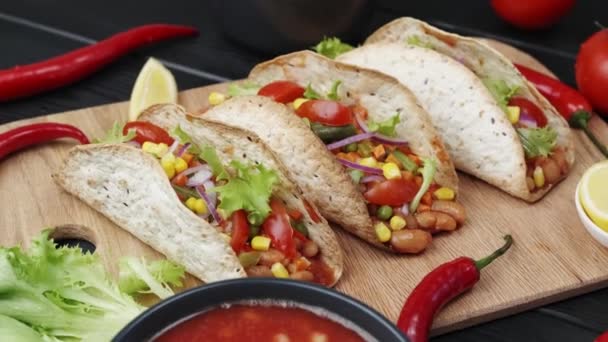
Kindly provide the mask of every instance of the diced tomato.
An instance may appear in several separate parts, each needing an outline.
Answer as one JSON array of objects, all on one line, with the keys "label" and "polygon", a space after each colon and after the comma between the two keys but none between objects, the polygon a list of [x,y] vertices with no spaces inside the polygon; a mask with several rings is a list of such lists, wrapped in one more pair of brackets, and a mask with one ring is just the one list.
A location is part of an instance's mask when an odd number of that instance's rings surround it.
[{"label": "diced tomato", "polygon": [[368,189],[364,194],[367,201],[373,204],[381,205],[400,206],[411,201],[415,196],[419,188],[415,182],[409,181],[400,178],[398,179],[389,179],[371,186]]},{"label": "diced tomato", "polygon": [[316,211],[308,201],[304,199],[303,202],[306,209],[310,217],[314,223],[320,223],[321,221],[321,219],[319,215]]},{"label": "diced tomato", "polygon": [[274,101],[282,103],[288,103],[293,101],[298,98],[302,97],[306,89],[293,82],[289,81],[275,81],[270,83],[263,87],[258,91],[258,95],[272,98]]},{"label": "diced tomato", "polygon": [[278,200],[272,198],[270,205],[272,212],[266,219],[263,224],[262,227],[264,234],[270,237],[274,247],[284,253],[286,257],[293,258],[296,253],[296,248],[294,238],[294,231],[289,222],[289,217],[283,204]]},{"label": "diced tomato", "polygon": [[168,145],[172,145],[174,141],[164,129],[151,123],[142,121],[133,121],[126,124],[123,129],[123,134],[127,134],[129,130],[134,129],[136,133],[134,140],[141,144],[147,141],[155,143],[164,143]]},{"label": "diced tomato", "polygon": [[191,154],[187,152],[184,152],[181,156],[182,159],[189,165],[190,165],[192,161],[194,156]]},{"label": "diced tomato", "polygon": [[236,253],[242,251],[248,239],[250,230],[246,212],[243,210],[239,210],[234,212],[232,216],[232,227],[231,246]]},{"label": "diced tomato", "polygon": [[545,127],[548,123],[547,119],[544,114],[542,110],[534,103],[524,98],[518,97],[512,97],[509,102],[509,106],[518,106],[521,112],[519,116],[528,116],[532,118],[536,121],[538,127]]},{"label": "diced tomato", "polygon": [[188,179],[187,176],[182,173],[178,173],[172,180],[172,183],[178,186],[184,187],[185,186]]},{"label": "diced tomato", "polygon": [[301,117],[307,118],[311,121],[321,123],[330,126],[342,126],[353,123],[353,115],[351,109],[335,101],[327,100],[310,100],[303,103],[295,112]]},{"label": "diced tomato", "polygon": [[355,116],[363,120],[366,120],[368,116],[368,112],[367,112],[366,108],[360,105],[354,105],[350,107],[354,115]]},{"label": "diced tomato", "polygon": [[303,216],[303,214],[299,211],[295,209],[291,209],[287,211],[290,218],[296,221],[299,221]]},{"label": "diced tomato", "polygon": [[297,230],[295,228],[293,232],[295,238],[301,240],[299,241],[305,242],[309,240],[307,237]]}]

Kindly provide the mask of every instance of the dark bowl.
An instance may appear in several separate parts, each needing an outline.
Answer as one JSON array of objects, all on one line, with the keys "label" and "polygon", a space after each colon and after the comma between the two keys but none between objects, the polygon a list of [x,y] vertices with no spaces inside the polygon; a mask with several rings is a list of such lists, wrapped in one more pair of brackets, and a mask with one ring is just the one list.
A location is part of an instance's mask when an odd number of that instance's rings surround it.
[{"label": "dark bowl", "polygon": [[304,282],[288,280],[256,278],[223,281],[213,283],[186,291],[161,302],[142,313],[113,338],[115,342],[138,341],[146,341],[158,334],[175,323],[200,312],[222,304],[250,300],[259,300],[268,299],[306,305],[320,308],[352,323],[379,341],[388,342],[407,342],[406,337],[399,331],[397,327],[376,311],[364,304],[352,298],[331,289]]}]

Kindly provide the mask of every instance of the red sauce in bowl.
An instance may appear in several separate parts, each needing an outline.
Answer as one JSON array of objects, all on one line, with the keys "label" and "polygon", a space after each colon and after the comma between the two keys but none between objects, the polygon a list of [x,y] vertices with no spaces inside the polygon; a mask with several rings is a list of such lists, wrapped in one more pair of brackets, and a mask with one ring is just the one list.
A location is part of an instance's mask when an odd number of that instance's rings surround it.
[{"label": "red sauce in bowl", "polygon": [[262,341],[277,342],[360,342],[365,341],[358,333],[328,318],[298,307],[251,305],[234,304],[228,307],[220,307],[204,312],[177,324],[159,335],[154,341],[161,342],[194,341],[222,342]]}]

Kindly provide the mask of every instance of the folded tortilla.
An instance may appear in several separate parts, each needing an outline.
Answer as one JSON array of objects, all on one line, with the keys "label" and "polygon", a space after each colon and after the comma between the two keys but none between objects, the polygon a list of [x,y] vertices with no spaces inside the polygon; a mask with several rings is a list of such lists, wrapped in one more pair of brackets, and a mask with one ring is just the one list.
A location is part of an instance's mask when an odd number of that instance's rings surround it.
[{"label": "folded tortilla", "polygon": [[[207,120],[244,129],[259,137],[278,157],[287,167],[296,183],[303,188],[326,218],[338,224],[351,233],[379,247],[386,248],[377,238],[364,198],[343,167],[325,145],[292,109],[264,97],[254,96],[244,96],[230,99],[221,105],[210,109],[202,116]],[[419,156],[434,158],[438,165],[434,180],[440,185],[458,191],[458,180],[451,160],[427,113],[420,106],[411,92],[394,79],[381,73],[336,62],[310,51],[302,51],[278,57],[255,67],[249,75],[249,80],[262,86],[276,80],[290,80],[304,87],[311,83],[319,93],[328,93],[335,80],[343,81],[337,91],[341,102],[350,105],[358,101],[367,109],[369,118],[375,121],[383,121],[399,113],[401,122],[396,126],[396,136],[409,142],[410,149]]]},{"label": "folded tortilla", "polygon": [[517,95],[535,103],[544,113],[549,125],[558,133],[557,145],[564,148],[567,162],[571,166],[574,161],[574,146],[572,134],[567,123],[538,91],[524,78],[507,58],[480,41],[445,32],[418,20],[410,18],[401,18],[387,24],[371,35],[363,46],[341,55],[337,59],[343,62],[380,71],[392,76],[411,89],[431,116],[435,126],[441,134],[457,168],[481,179],[516,197],[533,202],[543,197],[556,183],[531,192],[526,184],[526,165],[524,151],[517,132],[482,81],[484,79],[504,80],[507,84],[520,86]]},{"label": "folded tortilla", "polygon": [[[124,145],[87,145],[73,148],[63,165],[53,177],[58,184],[121,227],[171,260],[184,266],[189,273],[207,283],[232,278],[247,277],[244,270],[226,238],[213,226],[193,213],[182,204],[157,160],[139,149]],[[334,284],[341,276],[343,269],[343,255],[335,235],[324,218],[318,223],[313,222],[304,205],[302,191],[287,178],[284,168],[257,138],[237,129],[213,123],[207,123],[195,118],[188,118],[181,108],[175,105],[157,105],[147,110],[144,117],[153,122],[167,124],[164,128],[173,128],[178,125],[192,137],[194,144],[214,146],[222,162],[227,165],[233,159],[248,163],[259,163],[276,171],[279,176],[279,183],[275,188],[273,195],[285,202],[290,207],[299,210],[308,229],[310,238],[318,244],[321,252],[321,259],[333,272]]]}]

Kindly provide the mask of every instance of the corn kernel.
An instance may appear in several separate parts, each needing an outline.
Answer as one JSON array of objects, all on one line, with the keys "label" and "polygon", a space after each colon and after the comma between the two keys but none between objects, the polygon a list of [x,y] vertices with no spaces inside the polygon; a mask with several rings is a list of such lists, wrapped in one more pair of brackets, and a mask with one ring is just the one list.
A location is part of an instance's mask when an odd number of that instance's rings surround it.
[{"label": "corn kernel", "polygon": [[545,178],[543,170],[540,166],[538,166],[534,169],[533,174],[533,176],[534,184],[539,188],[543,187],[545,183]]},{"label": "corn kernel", "polygon": [[143,143],[142,148],[143,151],[148,153],[155,154],[158,148],[157,144],[154,143],[149,141],[147,141]]},{"label": "corn kernel", "polygon": [[358,163],[361,165],[369,167],[377,167],[377,162],[375,158],[371,157],[366,157],[368,158],[364,158],[360,159]]},{"label": "corn kernel", "polygon": [[254,250],[261,251],[268,251],[271,243],[271,239],[267,237],[261,236],[255,236],[251,241],[251,246]]},{"label": "corn kernel", "polygon": [[226,98],[224,94],[217,92],[211,92],[208,97],[208,100],[211,105],[215,106],[220,104],[224,102]]},{"label": "corn kernel", "polygon": [[193,209],[198,215],[207,213],[207,207],[206,202],[202,199],[197,199],[195,203],[194,204]]},{"label": "corn kernel", "polygon": [[386,242],[390,240],[391,236],[391,232],[389,228],[383,222],[379,222],[374,226],[377,237],[381,242]]},{"label": "corn kernel", "polygon": [[401,173],[399,168],[395,163],[389,162],[387,163],[386,163],[382,166],[383,174],[386,179],[394,179],[401,178]]},{"label": "corn kernel", "polygon": [[169,148],[167,144],[163,143],[159,143],[155,152],[154,153],[157,157],[161,158],[163,156],[167,154]]},{"label": "corn kernel", "polygon": [[192,197],[190,197],[186,200],[185,204],[189,209],[194,211],[195,204],[196,202],[196,198]]},{"label": "corn kernel", "polygon": [[175,175],[175,157],[172,153],[170,154],[165,154],[161,159],[161,165],[166,174],[170,179],[174,177]]},{"label": "corn kernel", "polygon": [[455,196],[455,195],[454,191],[450,188],[446,187],[442,187],[438,189],[432,194],[434,195],[436,199],[441,200],[453,200]]},{"label": "corn kernel", "polygon": [[273,275],[277,278],[288,278],[289,274],[287,270],[284,265],[279,262],[275,262],[271,267],[271,271]]},{"label": "corn kernel", "polygon": [[402,229],[406,227],[407,223],[404,218],[403,218],[400,216],[393,216],[390,220],[389,224],[391,229],[394,230],[398,230]]},{"label": "corn kernel", "polygon": [[294,109],[296,110],[304,103],[308,101],[308,99],[304,98],[296,98],[298,99],[294,100],[293,105]]},{"label": "corn kernel", "polygon": [[508,106],[507,109],[507,116],[509,120],[512,124],[514,124],[518,122],[520,117],[520,111],[521,113],[520,107],[516,106]]},{"label": "corn kernel", "polygon": [[174,163],[175,171],[179,173],[187,169],[188,167],[188,163],[183,159],[179,157],[177,158],[176,158]]}]

